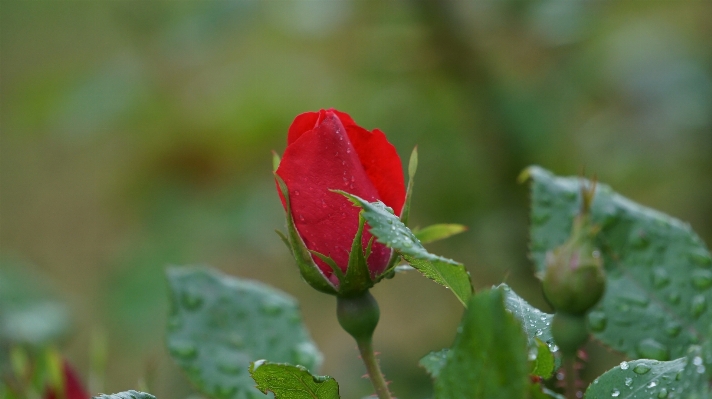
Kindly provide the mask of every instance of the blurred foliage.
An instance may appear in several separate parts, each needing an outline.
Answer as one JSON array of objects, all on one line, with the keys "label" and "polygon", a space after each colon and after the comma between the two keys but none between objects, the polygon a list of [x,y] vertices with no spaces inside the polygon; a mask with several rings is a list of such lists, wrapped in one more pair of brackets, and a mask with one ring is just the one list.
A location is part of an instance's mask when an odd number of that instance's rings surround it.
[{"label": "blurred foliage", "polygon": [[[191,391],[167,356],[161,339],[169,302],[162,268],[169,264],[210,263],[241,277],[259,279],[298,297],[315,341],[327,357],[322,372],[337,378],[343,391],[363,396],[371,391],[367,381],[352,378],[363,373],[350,337],[338,329],[331,300],[302,283],[293,261],[273,230],[283,226],[283,214],[270,172],[270,150],[283,151],[287,127],[297,113],[331,106],[350,113],[362,127],[383,129],[404,158],[419,144],[420,162],[411,218],[412,227],[444,222],[467,224],[468,232],[432,246],[432,251],[464,262],[478,288],[505,281],[535,306],[546,309],[527,257],[527,193],[514,179],[523,167],[537,163],[559,174],[593,173],[631,199],[690,222],[706,243],[712,242],[712,156],[712,4],[705,2],[605,2],[546,0],[484,0],[472,2],[412,0],[388,2],[328,1],[290,2],[225,1],[203,2],[2,2],[0,15],[0,253],[35,265],[30,268],[52,280],[75,315],[76,325],[64,349],[80,371],[90,368],[89,330],[105,326],[109,348],[106,391],[120,391],[140,381],[159,397],[178,397]],[[374,288],[384,315],[374,340],[385,372],[399,397],[425,397],[432,384],[417,362],[426,352],[450,346],[462,309],[449,292],[410,272]],[[591,352],[591,375],[598,375],[617,361]],[[413,293],[430,299],[420,307],[407,306]]]}]

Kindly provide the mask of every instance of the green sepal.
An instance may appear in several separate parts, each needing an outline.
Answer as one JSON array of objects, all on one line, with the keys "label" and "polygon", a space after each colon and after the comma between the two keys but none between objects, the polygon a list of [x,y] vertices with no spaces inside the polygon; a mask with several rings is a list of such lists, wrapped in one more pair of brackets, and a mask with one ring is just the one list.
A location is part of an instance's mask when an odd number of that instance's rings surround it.
[{"label": "green sepal", "polygon": [[276,172],[280,164],[281,160],[279,155],[274,151],[272,151],[272,160],[273,172]]},{"label": "green sepal", "polygon": [[374,285],[367,263],[362,244],[362,237],[365,224],[365,219],[361,213],[359,215],[359,226],[353,241],[349,259],[347,270],[342,283],[339,287],[338,292],[338,296],[349,296],[358,295],[366,291]]},{"label": "green sepal", "polygon": [[303,279],[310,285],[317,290],[328,294],[337,295],[337,290],[321,271],[314,261],[310,252],[299,235],[296,228],[291,212],[291,208],[287,186],[281,177],[275,173],[274,175],[280,190],[285,199],[286,207],[285,213],[289,239],[288,240],[291,246],[292,253],[296,261]]},{"label": "green sepal", "polygon": [[332,377],[326,376],[314,376],[303,366],[280,363],[273,363],[261,360],[251,363],[249,370],[252,377],[257,384],[256,388],[266,394],[271,391],[276,399],[339,399],[339,390],[338,383]]},{"label": "green sepal", "polygon": [[412,230],[413,232],[423,245],[425,244],[445,239],[457,234],[461,233],[467,230],[466,226],[458,224],[434,224],[421,229]]},{"label": "green sepal", "polygon": [[313,250],[309,250],[313,255],[318,257],[329,266],[337,277],[340,284],[342,284],[344,279],[344,275],[341,269],[335,262],[331,257],[325,255]]},{"label": "green sepal", "polygon": [[415,146],[412,152],[409,160],[408,171],[409,179],[406,192],[406,197],[400,218],[403,224],[407,225],[409,218],[410,208],[414,182],[414,177],[417,170],[418,162],[418,155],[417,146]]},{"label": "green sepal", "polygon": [[292,247],[287,236],[281,231],[276,229],[275,231],[280,238],[287,247],[288,248],[291,253],[292,251]]}]

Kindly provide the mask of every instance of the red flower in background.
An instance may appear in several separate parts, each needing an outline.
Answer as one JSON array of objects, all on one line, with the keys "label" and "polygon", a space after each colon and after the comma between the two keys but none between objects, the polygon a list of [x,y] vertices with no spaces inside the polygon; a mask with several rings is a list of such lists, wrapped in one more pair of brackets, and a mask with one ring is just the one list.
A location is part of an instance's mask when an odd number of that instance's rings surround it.
[{"label": "red flower in background", "polygon": [[56,391],[56,389],[52,387],[47,387],[44,395],[44,399],[89,399],[90,395],[85,391],[77,375],[66,360],[63,363],[63,377],[64,393],[63,395]]},{"label": "red flower in background", "polygon": [[[296,117],[289,129],[286,150],[276,173],[283,179],[288,189],[291,206],[291,213],[297,230],[307,248],[331,257],[342,271],[346,271],[352,243],[358,228],[359,209],[355,207],[343,196],[329,190],[339,189],[370,201],[380,200],[400,215],[405,199],[406,192],[401,161],[393,145],[388,142],[383,132],[377,129],[370,132],[358,126],[348,114],[331,109],[304,113]],[[372,277],[385,271],[392,251],[382,244],[374,241],[371,254],[367,261]],[[332,269],[320,259],[313,256],[316,263],[328,278],[333,274]],[[366,227],[363,236],[363,248],[367,246],[371,236]],[[282,204],[287,207],[283,197]]]}]

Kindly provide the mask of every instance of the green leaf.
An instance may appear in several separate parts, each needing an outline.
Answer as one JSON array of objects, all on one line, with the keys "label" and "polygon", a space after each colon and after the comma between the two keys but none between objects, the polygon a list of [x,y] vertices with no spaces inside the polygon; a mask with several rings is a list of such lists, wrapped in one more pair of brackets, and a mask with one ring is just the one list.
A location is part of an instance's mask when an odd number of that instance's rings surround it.
[{"label": "green leaf", "polygon": [[702,398],[709,397],[709,382],[711,362],[709,352],[698,346],[692,346],[685,357],[670,361],[661,361],[645,359],[625,362],[608,371],[594,381],[586,391],[585,397],[589,399],[596,399],[606,397],[614,397],[620,399],[675,398]]},{"label": "green leaf", "polygon": [[333,378],[326,376],[312,376],[305,367],[286,364],[270,363],[262,361],[258,361],[253,363],[250,367],[250,373],[257,384],[257,388],[264,393],[271,392],[275,393],[275,399],[339,399],[339,389],[338,384]]},{"label": "green leaf", "polygon": [[556,360],[548,345],[537,338],[534,341],[536,346],[530,349],[530,359],[533,358],[532,363],[531,374],[537,376],[547,379],[551,377],[556,368]]},{"label": "green leaf", "polygon": [[435,383],[435,390],[437,399],[459,399],[463,398],[480,399],[522,399],[526,397],[529,387],[529,367],[527,359],[527,342],[519,324],[503,306],[504,292],[498,288],[480,292],[471,298],[459,328],[459,332]]},{"label": "green leaf", "polygon": [[505,307],[520,321],[525,333],[529,340],[531,348],[536,346],[535,340],[538,339],[547,343],[550,348],[554,350],[553,339],[551,332],[551,323],[554,315],[543,312],[532,306],[522,298],[515,293],[510,287],[505,284],[501,284],[498,288],[502,289],[505,294]]},{"label": "green leaf", "polygon": [[437,379],[439,375],[441,370],[444,367],[449,349],[443,349],[443,350],[431,352],[419,360],[419,365],[425,369],[432,378]]},{"label": "green leaf", "polygon": [[418,239],[419,239],[422,244],[425,244],[444,239],[463,232],[467,230],[466,226],[458,224],[435,224],[413,232]]},{"label": "green leaf", "polygon": [[108,395],[107,394],[103,394],[93,397],[93,399],[157,399],[154,395],[138,391],[130,390],[122,392]]},{"label": "green leaf", "polygon": [[393,249],[405,259],[411,265],[427,277],[451,290],[462,303],[466,304],[472,293],[473,289],[469,275],[465,268],[462,264],[449,259],[428,253],[411,230],[380,201],[371,203],[353,195],[338,190],[356,205],[362,208],[362,214],[370,226],[370,233],[377,237],[378,242],[382,243]]},{"label": "green leaf", "polygon": [[281,160],[280,156],[274,151],[272,151],[272,160],[273,172],[276,172],[279,167]]},{"label": "green leaf", "polygon": [[275,173],[274,175],[281,193],[285,200],[287,211],[285,213],[287,225],[288,241],[294,257],[296,261],[303,279],[314,288],[322,292],[334,295],[337,292],[335,288],[323,274],[314,261],[311,253],[303,241],[296,228],[291,212],[291,206],[287,187],[282,178]]},{"label": "green leaf", "polygon": [[409,179],[406,192],[406,198],[401,214],[401,218],[400,218],[404,225],[408,224],[414,181],[414,177],[416,173],[418,164],[418,156],[417,145],[413,150],[410,157],[408,167],[408,171]]},{"label": "green leaf", "polygon": [[[601,251],[605,264],[607,287],[603,299],[589,315],[589,328],[599,340],[632,358],[652,358],[663,360],[684,356],[690,344],[702,341],[703,335],[712,321],[712,313],[708,309],[712,302],[712,259],[704,244],[688,225],[678,220],[635,203],[614,192],[605,184],[598,184],[591,210],[592,222],[600,227],[596,245]],[[580,179],[556,177],[540,167],[531,167],[524,173],[532,179],[531,236],[531,256],[540,272],[544,270],[546,252],[562,244],[570,234],[573,219],[580,207]]]},{"label": "green leaf", "polygon": [[267,358],[275,361],[302,365],[311,370],[318,369],[322,358],[304,327],[296,301],[282,292],[257,282],[230,277],[215,270],[202,267],[174,267],[166,270],[171,292],[172,309],[167,328],[167,346],[173,358],[186,373],[191,382],[203,393],[213,398],[230,399],[260,397],[248,372],[250,362]]}]

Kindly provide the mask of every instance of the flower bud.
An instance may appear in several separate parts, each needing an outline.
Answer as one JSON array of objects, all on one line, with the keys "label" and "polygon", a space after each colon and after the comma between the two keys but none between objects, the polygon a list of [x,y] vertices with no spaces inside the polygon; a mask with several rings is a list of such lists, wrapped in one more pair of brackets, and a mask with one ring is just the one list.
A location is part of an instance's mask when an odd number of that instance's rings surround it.
[{"label": "flower bud", "polygon": [[559,312],[563,312],[573,315],[582,315],[598,303],[605,291],[605,276],[600,251],[595,248],[593,242],[593,233],[596,229],[591,225],[588,213],[595,189],[595,185],[590,190],[583,189],[583,204],[581,213],[574,219],[572,233],[569,239],[562,245],[547,253],[546,260],[546,268],[543,278],[543,290],[546,298],[553,307]]}]

